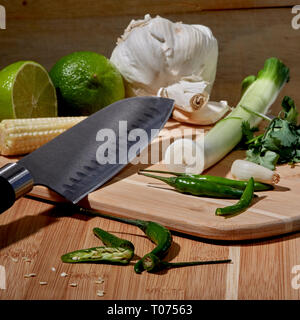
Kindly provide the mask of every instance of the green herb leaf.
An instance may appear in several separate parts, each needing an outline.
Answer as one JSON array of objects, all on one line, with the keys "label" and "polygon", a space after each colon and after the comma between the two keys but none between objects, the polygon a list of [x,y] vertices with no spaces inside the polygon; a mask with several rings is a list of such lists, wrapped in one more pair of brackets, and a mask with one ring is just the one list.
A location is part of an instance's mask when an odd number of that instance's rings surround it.
[{"label": "green herb leaf", "polygon": [[264,134],[255,137],[251,131],[249,123],[243,123],[242,128],[243,136],[242,141],[244,145],[248,146],[247,155],[247,160],[257,163],[273,170],[275,169],[276,164],[291,163],[300,162],[300,126],[296,126],[298,114],[293,100],[287,96],[282,100],[282,105],[284,112],[284,118],[277,117],[272,120],[267,127]]},{"label": "green herb leaf", "polygon": [[299,163],[300,161],[300,149],[299,149],[295,151],[297,152],[296,153],[294,157],[292,162],[295,163]]},{"label": "green herb leaf", "polygon": [[247,121],[243,121],[241,127],[242,125],[242,138],[240,142],[236,147],[235,149],[240,150],[246,150],[248,147],[249,142],[251,142],[254,138],[255,140],[254,132],[255,132],[259,131],[258,127],[254,127],[252,128],[250,127],[250,123]]},{"label": "green herb leaf", "polygon": [[280,152],[284,147],[291,147],[297,145],[298,140],[299,138],[293,127],[288,121],[276,118],[272,123],[271,127],[269,128],[264,137],[263,141],[264,147],[271,150]]},{"label": "green herb leaf", "polygon": [[285,114],[284,119],[294,124],[297,124],[298,113],[293,99],[287,96],[285,96],[282,101],[282,106],[285,112]]},{"label": "green herb leaf", "polygon": [[259,150],[251,149],[249,151],[248,149],[246,153],[247,157],[247,160],[258,164],[263,166],[272,170],[274,170],[279,158],[279,156],[276,152],[270,151],[260,152]]}]

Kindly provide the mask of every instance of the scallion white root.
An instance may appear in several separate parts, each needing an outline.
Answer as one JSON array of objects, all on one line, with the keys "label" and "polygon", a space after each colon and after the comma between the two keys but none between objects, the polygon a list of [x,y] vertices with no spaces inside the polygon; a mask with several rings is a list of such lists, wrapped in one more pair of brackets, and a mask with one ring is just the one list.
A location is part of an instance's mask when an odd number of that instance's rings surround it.
[{"label": "scallion white root", "polygon": [[280,180],[280,175],[271,170],[267,168],[252,162],[244,160],[235,160],[232,165],[231,168],[231,173],[233,177],[234,178],[238,180],[249,180],[252,176],[255,181],[262,182],[270,184],[277,184]]}]

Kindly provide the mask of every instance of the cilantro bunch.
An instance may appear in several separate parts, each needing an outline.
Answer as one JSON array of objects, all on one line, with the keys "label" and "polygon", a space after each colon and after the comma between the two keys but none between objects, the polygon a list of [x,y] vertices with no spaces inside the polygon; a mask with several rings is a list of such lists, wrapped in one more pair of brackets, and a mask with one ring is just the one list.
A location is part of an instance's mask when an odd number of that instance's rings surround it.
[{"label": "cilantro bunch", "polygon": [[285,96],[282,102],[282,110],[277,117],[269,120],[269,125],[265,128],[264,133],[257,136],[254,135],[254,132],[259,130],[256,128],[250,128],[249,122],[245,121],[242,124],[243,136],[238,148],[246,149],[247,160],[259,164],[272,170],[274,170],[276,165],[288,163],[292,164],[300,162],[300,125],[297,125],[298,113],[293,100],[289,97]]}]

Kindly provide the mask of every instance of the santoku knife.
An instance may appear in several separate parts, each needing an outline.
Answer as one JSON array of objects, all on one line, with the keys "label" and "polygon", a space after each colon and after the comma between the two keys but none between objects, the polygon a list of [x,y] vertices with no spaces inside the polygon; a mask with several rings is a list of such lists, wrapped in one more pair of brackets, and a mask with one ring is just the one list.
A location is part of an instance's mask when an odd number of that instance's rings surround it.
[{"label": "santoku knife", "polygon": [[[148,139],[141,140],[139,144],[139,151],[148,146],[155,136],[153,132],[157,134],[163,127],[170,116],[173,109],[174,101],[166,98],[150,97],[135,97],[118,101],[93,114],[84,120],[18,161],[6,165],[0,169],[0,214],[12,206],[15,200],[31,191],[34,185],[44,185],[75,204],[88,194],[101,186],[113,177],[131,161],[137,156],[129,153],[130,148],[137,142],[126,137],[136,129],[143,130]],[[104,150],[109,143],[109,133],[112,138],[112,151],[117,153],[110,158],[117,160],[114,163],[109,162],[102,165],[99,159],[99,152]],[[120,123],[122,128],[123,132],[120,132]],[[107,135],[106,140],[103,138]]]}]

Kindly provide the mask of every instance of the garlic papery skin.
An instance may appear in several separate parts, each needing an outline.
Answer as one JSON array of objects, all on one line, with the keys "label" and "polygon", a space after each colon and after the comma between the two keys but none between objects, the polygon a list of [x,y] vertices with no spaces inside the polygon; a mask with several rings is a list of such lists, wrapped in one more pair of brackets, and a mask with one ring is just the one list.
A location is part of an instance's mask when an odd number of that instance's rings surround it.
[{"label": "garlic papery skin", "polygon": [[117,43],[112,53],[110,60],[115,65],[122,75],[125,83],[126,91],[126,96],[140,96],[153,95],[166,96],[175,100],[175,104],[184,111],[193,112],[193,107],[190,103],[191,99],[199,94],[204,94],[204,91],[209,96],[215,80],[217,66],[218,54],[218,45],[217,41],[208,27],[201,25],[190,25],[179,22],[174,23],[164,18],[157,16],[154,18],[147,14],[143,20],[132,20]]},{"label": "garlic papery skin", "polygon": [[231,174],[235,179],[240,180],[249,180],[252,176],[255,181],[262,182],[270,184],[277,184],[280,180],[280,175],[271,170],[267,168],[252,162],[245,160],[235,160],[232,165],[231,168]]},{"label": "garlic papery skin", "polygon": [[166,88],[160,88],[157,95],[161,97],[169,98],[175,100],[174,110],[172,115],[175,120],[182,122],[201,125],[209,125],[215,123],[225,116],[231,109],[226,101],[215,102],[213,101],[209,101],[209,95],[206,90],[207,83],[198,79],[200,81],[194,82],[196,77],[186,77],[177,83],[173,84]]},{"label": "garlic papery skin", "polygon": [[[227,101],[221,101],[219,102],[209,101],[200,108],[200,109],[193,112],[189,114],[189,116],[186,122],[194,124],[207,125],[213,124],[215,123],[225,116],[231,109],[228,104]],[[173,116],[175,119],[179,117],[173,113]]]},{"label": "garlic papery skin", "polygon": [[[190,106],[196,106],[194,111],[187,111],[183,108],[179,107],[175,104],[174,109],[172,115],[175,120],[182,122],[199,125],[210,125],[215,123],[225,116],[231,109],[230,108],[226,101],[215,102],[213,101],[208,101],[204,102],[205,99],[200,94],[193,96],[192,100],[196,102],[191,102]],[[202,102],[200,103],[196,101]]]},{"label": "garlic papery skin", "polygon": [[209,95],[205,89],[206,89],[208,83],[202,80],[202,78],[194,76],[190,77],[185,77],[178,82],[171,85],[167,87],[163,87],[158,90],[157,96],[161,97],[168,98],[175,100],[176,107],[191,113],[199,109],[209,101]]}]

